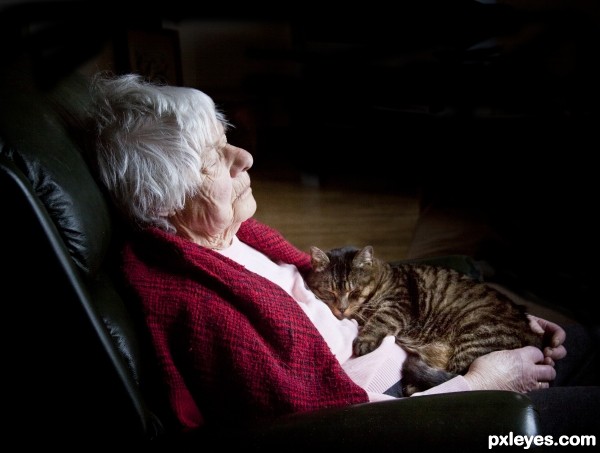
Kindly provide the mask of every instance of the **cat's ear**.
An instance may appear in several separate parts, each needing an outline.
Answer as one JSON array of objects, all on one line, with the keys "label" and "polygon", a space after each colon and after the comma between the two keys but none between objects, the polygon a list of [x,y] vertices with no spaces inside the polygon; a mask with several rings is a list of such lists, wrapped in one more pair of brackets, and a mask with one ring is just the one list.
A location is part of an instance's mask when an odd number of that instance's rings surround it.
[{"label": "cat's ear", "polygon": [[373,263],[374,254],[372,245],[366,246],[357,253],[353,260],[353,265],[360,267],[371,266]]},{"label": "cat's ear", "polygon": [[322,271],[326,268],[329,263],[329,259],[326,253],[320,249],[314,246],[310,246],[311,263],[313,270],[318,272]]}]

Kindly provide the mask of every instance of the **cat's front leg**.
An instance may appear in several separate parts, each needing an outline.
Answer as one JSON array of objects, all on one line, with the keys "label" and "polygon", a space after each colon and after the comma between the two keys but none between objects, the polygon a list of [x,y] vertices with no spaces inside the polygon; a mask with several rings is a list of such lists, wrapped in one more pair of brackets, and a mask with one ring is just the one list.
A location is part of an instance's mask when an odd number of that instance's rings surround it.
[{"label": "cat's front leg", "polygon": [[397,305],[394,299],[380,298],[376,300],[372,299],[369,303],[364,305],[360,314],[357,318],[361,327],[358,334],[353,343],[353,353],[357,356],[361,356],[371,352],[378,347],[386,336],[395,336],[404,325],[404,319],[398,313]]},{"label": "cat's front leg", "polygon": [[353,353],[357,356],[361,356],[371,352],[377,348],[381,343],[384,337],[367,335],[361,335],[354,339],[353,346]]},{"label": "cat's front leg", "polygon": [[357,356],[361,356],[371,352],[377,348],[382,342],[385,337],[389,335],[394,335],[393,330],[388,329],[385,324],[378,322],[372,322],[372,319],[362,327],[353,343],[353,353]]}]

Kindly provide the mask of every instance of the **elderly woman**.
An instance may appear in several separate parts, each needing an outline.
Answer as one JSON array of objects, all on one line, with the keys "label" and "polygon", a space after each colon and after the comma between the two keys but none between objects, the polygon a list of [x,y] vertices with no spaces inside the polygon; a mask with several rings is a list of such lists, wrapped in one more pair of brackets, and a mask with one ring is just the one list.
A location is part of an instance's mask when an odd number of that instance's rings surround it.
[{"label": "elderly woman", "polygon": [[[116,204],[133,227],[123,251],[123,275],[141,302],[173,413],[183,429],[193,429],[209,421],[239,419],[401,397],[396,391],[405,354],[390,336],[373,352],[359,358],[352,357],[352,342],[358,333],[355,322],[339,319],[304,286],[303,275],[310,266],[309,255],[290,244],[278,232],[252,218],[256,209],[248,172],[254,161],[248,152],[227,142],[227,121],[207,95],[196,89],[149,84],[136,75],[105,77],[97,75],[90,85],[95,102],[95,136],[94,151],[98,175]],[[419,394],[485,389],[500,389],[526,392],[548,387],[556,376],[555,361],[565,356],[565,331],[554,323],[531,317],[533,329],[545,334],[549,344],[544,352],[532,347],[491,353],[476,360],[465,374]]]}]

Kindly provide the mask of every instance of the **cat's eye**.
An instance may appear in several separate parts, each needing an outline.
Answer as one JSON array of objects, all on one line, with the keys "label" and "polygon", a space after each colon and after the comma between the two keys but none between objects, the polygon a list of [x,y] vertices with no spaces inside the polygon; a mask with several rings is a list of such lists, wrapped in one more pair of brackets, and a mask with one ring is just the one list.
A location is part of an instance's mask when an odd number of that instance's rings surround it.
[{"label": "cat's eye", "polygon": [[323,299],[327,299],[330,300],[335,298],[335,294],[333,292],[329,291],[324,291],[326,292],[322,292],[321,295]]}]

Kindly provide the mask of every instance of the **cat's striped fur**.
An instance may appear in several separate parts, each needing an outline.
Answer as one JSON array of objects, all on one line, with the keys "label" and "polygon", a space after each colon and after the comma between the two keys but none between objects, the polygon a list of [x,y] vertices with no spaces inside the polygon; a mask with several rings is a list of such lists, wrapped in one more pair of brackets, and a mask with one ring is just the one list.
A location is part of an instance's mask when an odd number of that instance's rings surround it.
[{"label": "cat's striped fur", "polygon": [[446,267],[421,264],[403,264],[393,265],[375,257],[371,245],[361,249],[353,247],[342,247],[325,252],[311,246],[312,270],[306,277],[307,286],[328,305],[337,318],[355,318],[361,328],[353,346],[354,354],[361,356],[374,350],[386,336],[393,335],[408,354],[402,373],[403,393],[407,396],[439,384],[467,371],[471,363],[479,356],[497,350],[518,348],[527,345],[541,346],[541,338],[531,330],[524,306],[516,304],[503,294],[487,285]]}]

